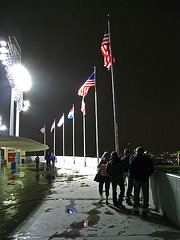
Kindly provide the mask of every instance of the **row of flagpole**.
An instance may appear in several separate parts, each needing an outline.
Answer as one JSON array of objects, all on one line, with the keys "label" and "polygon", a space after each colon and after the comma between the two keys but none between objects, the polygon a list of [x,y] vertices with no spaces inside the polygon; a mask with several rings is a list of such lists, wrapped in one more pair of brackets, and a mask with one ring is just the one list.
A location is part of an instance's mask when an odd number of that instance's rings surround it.
[{"label": "row of flagpole", "polygon": [[[104,66],[109,70],[111,70],[112,86],[113,109],[114,123],[115,148],[116,152],[120,153],[119,152],[118,131],[118,126],[116,116],[116,109],[114,80],[113,67],[113,63],[114,59],[112,53],[111,45],[110,26],[110,20],[108,15],[108,25],[106,31],[104,35],[103,41],[101,45],[101,51],[104,57]],[[83,97],[82,98],[81,110],[83,114],[83,131],[84,153],[84,163],[86,167],[86,131],[85,133],[86,127],[85,116],[86,114],[85,101],[84,99],[88,92],[90,87],[95,87],[95,115],[96,137],[96,147],[97,163],[99,163],[98,130],[98,121],[97,100],[96,78],[96,67],[94,67],[94,72],[81,87],[78,92],[78,95]],[[73,158],[75,164],[75,141],[74,120],[74,105],[73,103],[73,107],[70,111],[68,115],[68,119],[73,119]],[[63,115],[59,121],[57,125],[59,127],[63,125],[63,156],[65,156],[64,130],[64,112]],[[54,131],[54,155],[56,151],[55,146],[56,135],[55,137],[56,127],[55,128],[56,123],[55,118],[51,128],[50,132]],[[45,124],[44,127],[40,130],[44,135],[44,144],[46,144],[46,137]]]}]

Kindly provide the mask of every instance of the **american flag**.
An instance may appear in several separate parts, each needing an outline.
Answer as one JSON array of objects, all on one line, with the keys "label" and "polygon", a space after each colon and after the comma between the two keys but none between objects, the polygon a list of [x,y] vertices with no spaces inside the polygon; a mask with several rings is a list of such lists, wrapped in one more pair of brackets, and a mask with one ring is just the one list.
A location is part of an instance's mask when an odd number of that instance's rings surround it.
[{"label": "american flag", "polygon": [[111,61],[110,46],[110,38],[108,30],[108,28],[107,28],[105,33],[104,36],[101,46],[101,51],[104,57],[104,65],[109,71],[111,67]]},{"label": "american flag", "polygon": [[94,87],[95,85],[94,72],[88,79],[81,87],[78,92],[78,95],[81,96],[85,97],[87,94],[90,87]]},{"label": "american flag", "polygon": [[86,114],[86,109],[84,100],[84,96],[82,99],[81,110],[83,114],[84,117]]},{"label": "american flag", "polygon": [[43,133],[44,135],[45,131],[45,127],[43,127],[40,129],[41,133]]}]

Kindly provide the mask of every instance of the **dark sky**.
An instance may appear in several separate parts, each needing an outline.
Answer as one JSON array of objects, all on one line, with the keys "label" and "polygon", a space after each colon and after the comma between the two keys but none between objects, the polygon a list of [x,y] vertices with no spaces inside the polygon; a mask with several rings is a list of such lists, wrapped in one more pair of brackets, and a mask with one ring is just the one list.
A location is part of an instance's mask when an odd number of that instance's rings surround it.
[{"label": "dark sky", "polygon": [[[93,66],[97,67],[98,122],[99,126],[99,149],[100,155],[106,150],[111,152],[114,148],[114,136],[111,79],[111,74],[103,65],[103,58],[100,48],[107,23],[107,14],[111,15],[111,28],[112,50],[116,60],[114,67],[114,76],[116,96],[117,116],[119,128],[119,137],[120,153],[131,143],[131,150],[141,144],[148,151],[156,152],[180,150],[180,115],[179,111],[180,105],[180,98],[179,94],[180,80],[180,0],[174,0],[122,0],[97,0],[36,0],[32,1],[16,0],[0,0],[0,36],[4,38],[15,35],[22,50],[22,63],[31,74],[33,85],[31,89],[24,97],[30,100],[31,106],[29,110],[20,114],[20,136],[30,138],[42,142],[43,136],[39,129],[46,123],[47,133],[47,143],[52,150],[53,142],[53,133],[49,132],[54,118],[58,121],[64,112],[65,116],[65,155],[72,155],[72,120],[67,120],[67,114],[75,103],[75,123],[76,155],[83,155],[83,149],[82,114],[80,110],[81,98],[76,94],[81,86],[93,72]],[[87,156],[96,156],[94,100],[94,88],[91,88],[85,99],[87,112],[86,119],[86,150]],[[2,65],[0,65],[0,113],[3,117],[3,122],[9,125],[10,87]],[[56,155],[62,155],[62,127],[56,129]]]}]

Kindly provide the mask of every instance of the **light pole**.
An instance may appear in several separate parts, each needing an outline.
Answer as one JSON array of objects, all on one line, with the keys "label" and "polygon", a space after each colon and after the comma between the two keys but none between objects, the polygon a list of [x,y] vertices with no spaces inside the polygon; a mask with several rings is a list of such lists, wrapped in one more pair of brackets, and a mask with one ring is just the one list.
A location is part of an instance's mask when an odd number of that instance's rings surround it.
[{"label": "light pole", "polygon": [[6,72],[6,76],[8,80],[11,87],[11,92],[10,113],[9,135],[14,135],[14,102],[16,102],[16,136],[19,136],[19,114],[23,108],[23,103],[24,105],[23,98],[23,93],[24,91],[28,91],[31,87],[31,79],[29,74],[25,68],[21,65],[21,50],[19,45],[15,37],[8,37],[8,41],[7,42],[3,41],[0,41],[0,59],[5,67]]}]

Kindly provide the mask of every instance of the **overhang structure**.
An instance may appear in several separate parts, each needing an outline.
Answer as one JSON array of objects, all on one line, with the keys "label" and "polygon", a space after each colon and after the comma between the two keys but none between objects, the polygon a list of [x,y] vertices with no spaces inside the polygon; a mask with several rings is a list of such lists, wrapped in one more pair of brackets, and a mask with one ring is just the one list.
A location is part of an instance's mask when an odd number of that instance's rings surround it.
[{"label": "overhang structure", "polygon": [[3,148],[3,147],[10,148],[21,149],[21,150],[26,152],[39,151],[44,151],[48,149],[49,149],[48,145],[43,144],[36,141],[28,138],[18,137],[13,136],[0,133],[0,147]]}]

